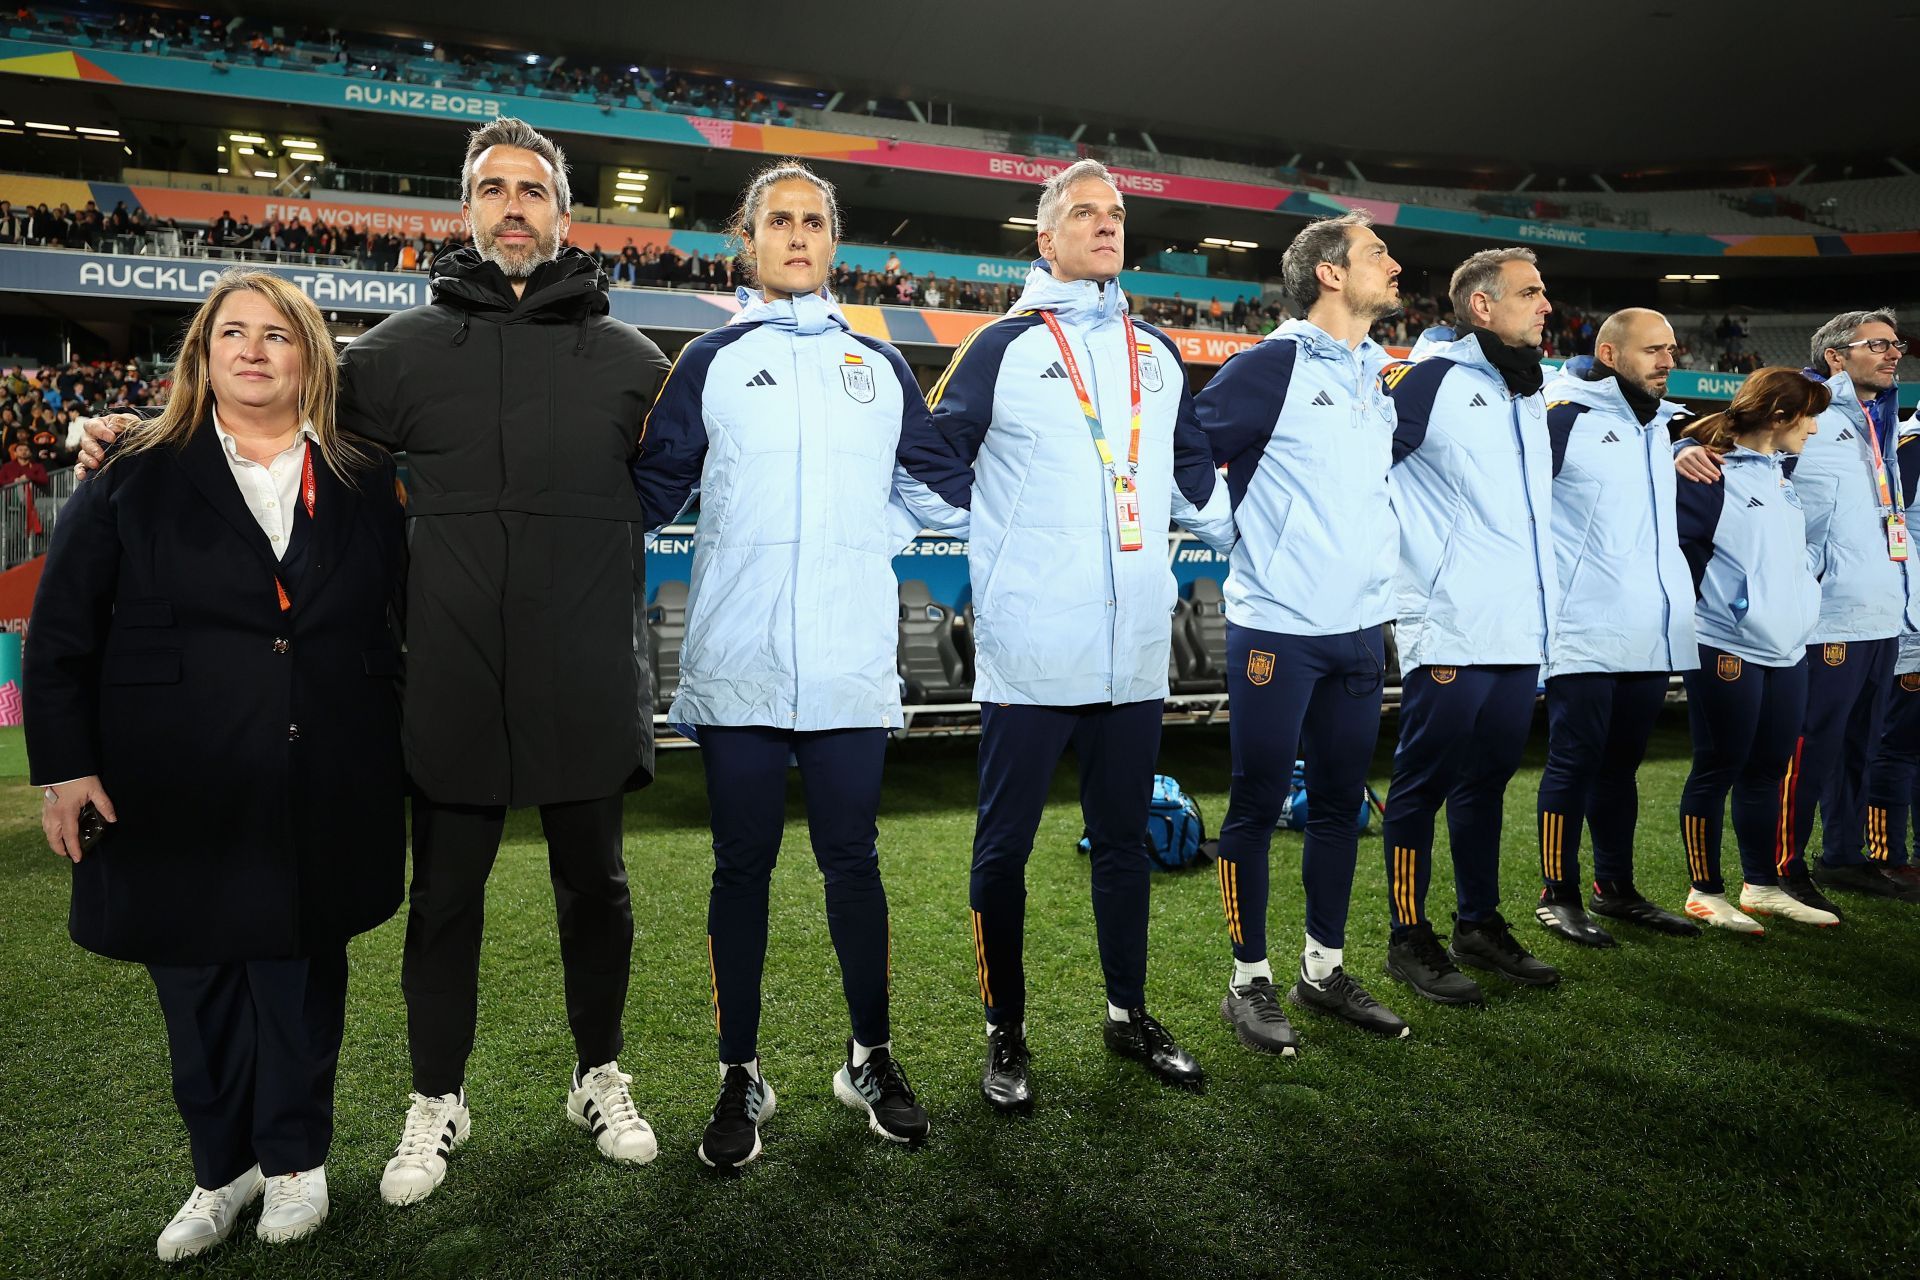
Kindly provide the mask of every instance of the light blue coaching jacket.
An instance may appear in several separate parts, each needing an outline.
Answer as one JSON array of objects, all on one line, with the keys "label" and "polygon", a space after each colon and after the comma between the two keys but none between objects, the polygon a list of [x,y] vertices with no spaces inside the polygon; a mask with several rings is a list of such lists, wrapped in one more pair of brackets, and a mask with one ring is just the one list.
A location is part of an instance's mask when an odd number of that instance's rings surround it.
[{"label": "light blue coaching jacket", "polygon": [[1787,455],[1772,455],[1737,446],[1721,457],[1720,478],[1712,483],[1679,480],[1677,513],[1680,541],[1698,593],[1695,625],[1699,642],[1763,667],[1790,667],[1802,662],[1819,616],[1821,589],[1812,569],[1802,505],[1785,466]]},{"label": "light blue coaching jacket", "polygon": [[1561,373],[1543,389],[1553,461],[1553,527],[1557,574],[1562,594],[1545,676],[1598,672],[1633,673],[1688,670],[1699,667],[1691,580],[1676,529],[1676,484],[1668,424],[1683,407],[1663,399],[1644,427],[1627,401],[1616,375],[1588,380]]},{"label": "light blue coaching jacket", "polygon": [[1400,528],[1400,563],[1396,586],[1395,635],[1403,671],[1426,665],[1545,664],[1559,607],[1559,588],[1551,536],[1551,456],[1542,394],[1512,395],[1472,330],[1460,339],[1416,344],[1412,363],[1391,368],[1384,377],[1398,416],[1390,487]]},{"label": "light blue coaching jacket", "polygon": [[892,559],[924,525],[964,537],[967,517],[913,480],[896,462],[904,441],[932,435],[932,423],[912,372],[894,347],[852,332],[838,307],[822,294],[770,302],[743,288],[742,309],[725,327],[697,338],[682,351],[649,414],[633,473],[650,529],[681,513],[697,484],[700,500],[678,692],[668,715],[676,724],[768,726],[803,731],[898,725],[901,721],[896,659],[898,598]]},{"label": "light blue coaching jacket", "polygon": [[1131,422],[1124,291],[1115,282],[1059,282],[1040,261],[1011,313],[977,331],[960,349],[930,399],[952,472],[936,476],[937,460],[906,452],[914,473],[954,507],[971,506],[970,571],[975,615],[976,699],[986,702],[1055,706],[1128,703],[1165,697],[1175,590],[1166,537],[1170,517],[1226,555],[1234,541],[1231,506],[1194,413],[1183,363],[1174,342],[1148,324],[1133,324],[1141,381],[1143,421],[1138,476],[1143,549],[1119,551],[1113,491],[1053,337],[1038,311],[1052,311],[1059,320],[1117,460],[1124,470]]},{"label": "light blue coaching jacket", "polygon": [[1392,357],[1368,337],[1354,349],[1306,320],[1294,319],[1229,359],[1195,399],[1199,422],[1210,438],[1214,460],[1224,464],[1240,540],[1234,548],[1224,592],[1227,619],[1237,625],[1285,635],[1334,636],[1378,626],[1393,616],[1393,583],[1399,556],[1399,532],[1388,494],[1396,416],[1379,376]]}]

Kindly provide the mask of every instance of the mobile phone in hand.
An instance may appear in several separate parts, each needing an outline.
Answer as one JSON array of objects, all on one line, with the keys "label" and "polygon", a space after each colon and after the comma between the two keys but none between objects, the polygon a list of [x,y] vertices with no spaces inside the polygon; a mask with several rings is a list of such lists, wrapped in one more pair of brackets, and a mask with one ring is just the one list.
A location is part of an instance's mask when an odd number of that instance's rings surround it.
[{"label": "mobile phone in hand", "polygon": [[90,852],[106,832],[109,824],[93,803],[89,800],[83,806],[78,815],[78,823],[80,847],[83,853]]}]

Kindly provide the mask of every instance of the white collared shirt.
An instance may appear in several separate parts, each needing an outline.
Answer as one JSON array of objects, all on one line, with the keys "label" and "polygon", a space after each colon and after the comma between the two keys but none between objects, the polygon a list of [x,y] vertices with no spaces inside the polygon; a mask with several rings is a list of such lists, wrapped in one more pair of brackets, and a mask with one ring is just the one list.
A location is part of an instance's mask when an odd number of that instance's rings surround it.
[{"label": "white collared shirt", "polygon": [[309,423],[303,423],[299,434],[291,446],[264,465],[239,456],[237,439],[221,427],[216,409],[213,414],[213,424],[226,460],[249,510],[267,537],[276,559],[284,558],[294,521],[295,505],[300,499],[304,452],[309,441],[318,442],[317,434]]}]

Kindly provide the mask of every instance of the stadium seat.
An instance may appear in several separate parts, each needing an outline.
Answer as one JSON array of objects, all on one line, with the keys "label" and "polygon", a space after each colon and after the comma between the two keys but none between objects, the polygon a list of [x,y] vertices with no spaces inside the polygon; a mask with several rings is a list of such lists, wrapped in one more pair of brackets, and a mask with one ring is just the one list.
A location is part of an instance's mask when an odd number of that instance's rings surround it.
[{"label": "stadium seat", "polygon": [[1221,686],[1220,680],[1208,678],[1203,668],[1203,659],[1190,632],[1193,604],[1185,598],[1177,598],[1171,618],[1171,641],[1169,663],[1169,686],[1171,693],[1182,694],[1217,692]]},{"label": "stadium seat", "polygon": [[1385,659],[1385,672],[1382,687],[1398,687],[1402,683],[1400,666],[1394,627],[1391,621],[1383,626]]},{"label": "stadium seat", "polygon": [[974,607],[970,598],[956,619],[954,632],[956,646],[963,659],[965,677],[970,689],[976,677],[975,656]]},{"label": "stadium seat", "polygon": [[1195,579],[1190,588],[1186,629],[1189,645],[1199,661],[1194,678],[1205,681],[1206,690],[1225,689],[1227,665],[1227,642],[1224,600],[1219,582],[1209,576]]},{"label": "stadium seat", "polygon": [[954,610],[933,601],[925,581],[912,580],[901,583],[899,590],[899,633],[897,662],[899,673],[906,683],[908,701],[915,703],[941,703],[971,701],[971,689],[966,680],[965,667],[954,638]]},{"label": "stadium seat", "polygon": [[653,673],[656,708],[663,712],[670,706],[679,682],[680,655],[686,628],[688,586],[683,581],[661,582],[647,615],[649,626],[649,649]]}]

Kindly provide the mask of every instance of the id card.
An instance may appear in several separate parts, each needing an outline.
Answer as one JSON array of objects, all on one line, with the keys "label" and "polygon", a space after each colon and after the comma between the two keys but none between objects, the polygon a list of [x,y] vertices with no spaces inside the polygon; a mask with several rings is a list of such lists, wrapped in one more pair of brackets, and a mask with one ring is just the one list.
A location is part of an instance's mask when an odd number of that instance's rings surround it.
[{"label": "id card", "polygon": [[1890,561],[1905,562],[1909,557],[1909,535],[1907,525],[1903,514],[1895,513],[1887,517],[1887,535]]},{"label": "id card", "polygon": [[1137,486],[1130,477],[1117,477],[1115,481],[1116,523],[1121,551],[1137,551],[1143,548],[1144,543]]}]

